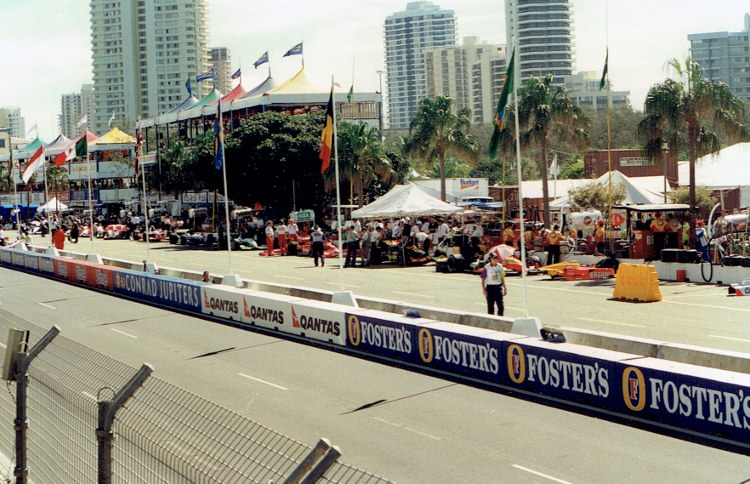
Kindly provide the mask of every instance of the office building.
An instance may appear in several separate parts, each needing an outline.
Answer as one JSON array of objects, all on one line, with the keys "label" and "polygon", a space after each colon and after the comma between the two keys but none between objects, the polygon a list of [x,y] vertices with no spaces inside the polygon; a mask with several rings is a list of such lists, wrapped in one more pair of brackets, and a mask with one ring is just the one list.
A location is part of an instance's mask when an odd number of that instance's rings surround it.
[{"label": "office building", "polygon": [[0,127],[5,128],[9,128],[12,137],[21,138],[25,138],[26,132],[25,120],[21,115],[20,107],[2,107],[0,110]]},{"label": "office building", "polygon": [[727,84],[735,95],[743,100],[750,101],[750,14],[745,14],[744,21],[744,32],[721,32],[694,34],[687,35],[691,44],[690,51],[692,60],[699,64],[702,68],[706,78],[715,82],[723,82]]},{"label": "office building", "polygon": [[563,76],[573,75],[573,60],[574,62],[572,15],[570,0],[505,0],[507,45],[511,50],[515,39],[517,49],[516,64],[521,85],[532,76],[541,77],[552,74],[556,85],[563,85]]},{"label": "office building", "polygon": [[[569,97],[575,101],[578,105],[584,107],[597,111],[603,111],[607,109],[607,100],[608,94],[606,88],[600,90],[601,74],[594,71],[583,71],[572,75],[563,77],[563,82]],[[609,95],[611,108],[615,108],[629,105],[629,91],[616,91],[612,90],[612,84],[610,80],[610,91]]]},{"label": "office building", "polygon": [[427,96],[424,54],[425,49],[436,47],[452,46],[456,44],[456,23],[453,10],[442,10],[439,6],[427,1],[409,2],[404,11],[394,13],[386,18],[384,27],[385,43],[386,82],[388,95],[388,119],[390,128],[407,128],[416,114],[420,102]]},{"label": "office building", "polygon": [[[94,119],[89,119],[92,128],[101,134],[109,129],[109,121],[114,115],[114,124],[133,130],[137,118],[151,116],[168,111],[186,98],[185,82],[209,69],[207,39],[206,0],[91,0],[91,34],[94,98]],[[197,86],[193,83],[194,92],[200,96],[208,86]]]},{"label": "office building", "polygon": [[472,121],[476,123],[491,122],[502,87],[506,70],[507,48],[503,45],[491,45],[487,43],[481,43],[477,37],[464,37],[462,45],[449,47],[431,48],[424,50],[426,77],[427,97],[447,96],[455,100],[456,108],[469,108],[472,112]]},{"label": "office building", "polygon": [[82,124],[75,129],[79,135],[82,131],[91,130],[90,127],[94,118],[94,107],[93,84],[84,84],[81,88],[81,109],[82,115],[79,121],[83,120]]},{"label": "office building", "polygon": [[211,68],[215,69],[216,75],[216,86],[219,91],[224,94],[228,93],[232,88],[232,83],[231,74],[233,73],[231,63],[230,52],[228,48],[222,47],[218,48],[213,48],[209,50],[209,60]]}]

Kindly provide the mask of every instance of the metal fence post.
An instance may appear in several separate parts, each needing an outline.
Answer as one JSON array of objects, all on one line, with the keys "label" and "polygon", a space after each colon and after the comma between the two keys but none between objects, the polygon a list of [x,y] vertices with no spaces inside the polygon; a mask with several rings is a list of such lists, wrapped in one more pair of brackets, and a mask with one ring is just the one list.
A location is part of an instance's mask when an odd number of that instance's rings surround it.
[{"label": "metal fence post", "polygon": [[325,455],[303,480],[301,484],[313,484],[319,481],[336,461],[341,456],[341,452],[337,445],[329,448]]},{"label": "metal fence post", "polygon": [[[16,465],[14,469],[14,474],[17,484],[24,484],[28,482],[27,452],[26,444],[28,423],[26,407],[27,406],[28,370],[30,364],[49,343],[61,332],[57,326],[53,326],[28,352],[18,352],[14,378],[17,383],[16,408],[16,418],[14,422],[16,437],[15,445],[16,449]],[[13,351],[9,347],[6,351]]]},{"label": "metal fence post", "polygon": [[112,478],[112,449],[113,439],[112,426],[114,422],[115,415],[122,406],[134,393],[137,389],[153,371],[153,367],[145,363],[124,387],[118,391],[111,400],[98,400],[98,427],[96,430],[96,435],[98,443],[98,483],[103,484],[111,484]]},{"label": "metal fence post", "polygon": [[302,461],[287,478],[284,482],[284,484],[299,484],[302,479],[319,459],[321,459],[331,446],[330,442],[325,438],[321,438],[316,445],[307,455]]}]

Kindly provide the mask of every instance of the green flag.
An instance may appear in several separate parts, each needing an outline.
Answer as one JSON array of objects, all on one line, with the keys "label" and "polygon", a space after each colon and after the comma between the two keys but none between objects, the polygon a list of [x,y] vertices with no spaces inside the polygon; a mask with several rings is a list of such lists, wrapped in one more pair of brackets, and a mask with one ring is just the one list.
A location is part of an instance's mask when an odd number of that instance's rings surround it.
[{"label": "green flag", "polygon": [[76,157],[83,157],[85,158],[88,154],[88,143],[87,136],[85,133],[82,138],[78,141],[76,143],[75,147],[75,151]]},{"label": "green flag", "polygon": [[350,103],[352,102],[353,94],[353,84],[352,84],[349,91],[348,90],[347,98],[347,102]]},{"label": "green flag", "polygon": [[489,154],[490,158],[494,158],[496,154],[500,136],[503,127],[505,111],[509,95],[513,87],[514,71],[514,65],[515,49],[514,49],[509,63],[497,107],[497,111],[494,122],[495,125],[489,146]]},{"label": "green flag", "polygon": [[602,75],[600,82],[599,89],[604,89],[604,88],[606,84],[606,80],[608,73],[608,47],[607,50],[607,54],[606,52],[605,62]]}]

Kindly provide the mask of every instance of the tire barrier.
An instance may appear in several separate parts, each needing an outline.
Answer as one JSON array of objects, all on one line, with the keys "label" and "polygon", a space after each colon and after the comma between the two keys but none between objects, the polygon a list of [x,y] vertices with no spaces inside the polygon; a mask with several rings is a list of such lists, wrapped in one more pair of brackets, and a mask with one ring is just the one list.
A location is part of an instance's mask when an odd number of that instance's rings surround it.
[{"label": "tire barrier", "polygon": [[[654,430],[665,430],[673,434],[750,454],[750,374],[703,367],[608,349],[593,348],[571,343],[551,343],[539,338],[417,317],[413,317],[285,295],[191,281],[19,250],[0,248],[0,265],[124,296],[226,321],[236,326],[249,328],[258,327],[328,345],[348,353],[473,384],[557,405],[566,404],[584,413],[634,422]],[[622,276],[622,264],[618,273],[618,284],[627,283],[627,298],[643,297],[658,289],[653,268],[633,266],[632,275]],[[635,284],[655,285],[643,294],[636,293]]]},{"label": "tire barrier", "polygon": [[662,296],[659,287],[658,275],[654,266],[648,265],[620,264],[619,268],[616,275],[616,283],[614,291],[613,298],[617,300],[648,302],[662,301]]}]

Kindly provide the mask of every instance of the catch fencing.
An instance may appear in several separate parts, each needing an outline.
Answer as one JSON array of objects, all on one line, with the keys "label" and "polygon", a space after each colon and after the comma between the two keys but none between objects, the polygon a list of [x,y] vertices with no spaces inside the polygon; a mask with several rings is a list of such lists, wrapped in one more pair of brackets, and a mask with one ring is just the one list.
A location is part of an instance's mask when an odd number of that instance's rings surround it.
[{"label": "catch fencing", "polygon": [[[131,397],[118,410],[112,426],[111,482],[147,483],[206,482],[246,483],[294,482],[303,477],[314,482],[313,472],[302,463],[314,453],[312,448],[183,389],[149,375],[135,387]],[[138,370],[58,334],[33,360],[28,367],[26,462],[29,482],[49,482],[64,483],[101,482],[101,459],[100,402],[111,399],[134,378]],[[13,430],[16,417],[16,383],[7,382],[7,392],[0,392],[0,419],[5,430],[0,432],[0,448],[3,478],[11,479],[24,469],[16,469],[16,434]],[[321,478],[321,482],[381,483],[390,481],[357,468],[335,461]],[[0,342],[14,328],[29,331],[29,347],[49,332],[4,310],[0,310]],[[2,359],[9,349],[2,347]]]}]

